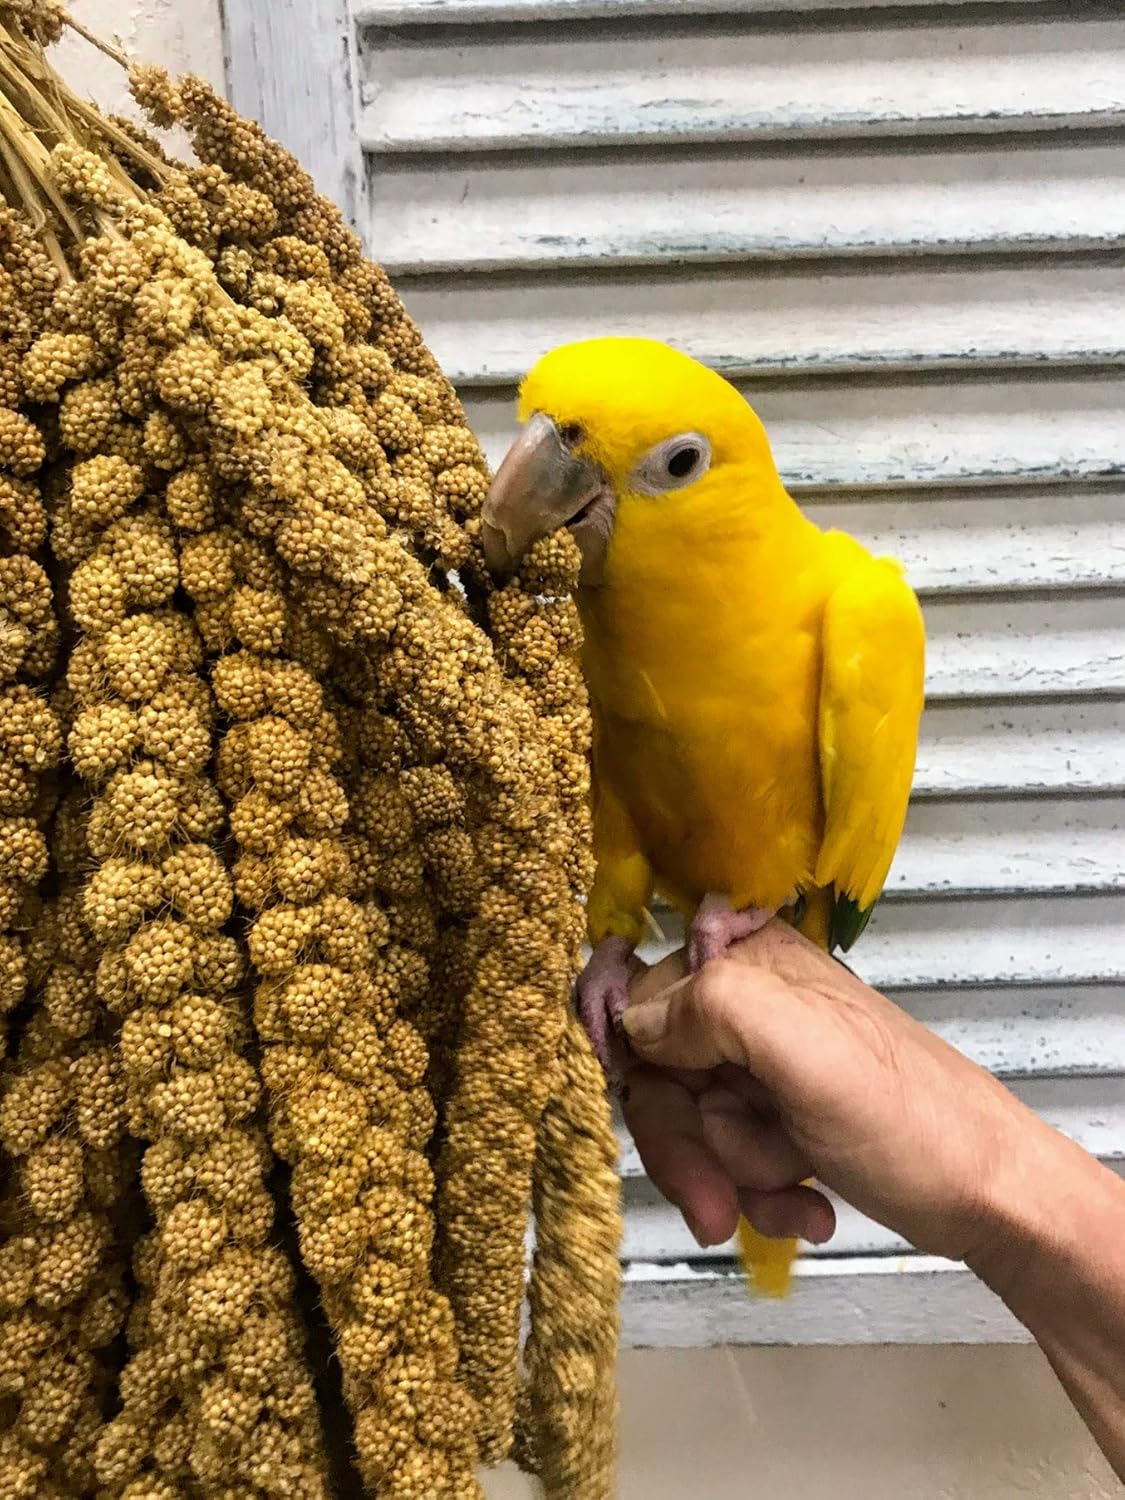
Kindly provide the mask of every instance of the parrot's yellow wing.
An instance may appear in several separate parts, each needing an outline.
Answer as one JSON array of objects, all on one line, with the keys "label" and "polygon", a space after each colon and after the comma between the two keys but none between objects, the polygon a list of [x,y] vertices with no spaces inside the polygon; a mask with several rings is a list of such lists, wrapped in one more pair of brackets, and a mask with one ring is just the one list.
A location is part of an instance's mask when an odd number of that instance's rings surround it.
[{"label": "parrot's yellow wing", "polygon": [[924,627],[918,603],[897,564],[887,559],[862,559],[852,568],[830,597],[824,614],[822,674],[818,725],[825,831],[815,873],[816,886],[835,889],[830,945],[847,951],[860,935],[885,883],[904,825],[913,775],[924,690]]}]

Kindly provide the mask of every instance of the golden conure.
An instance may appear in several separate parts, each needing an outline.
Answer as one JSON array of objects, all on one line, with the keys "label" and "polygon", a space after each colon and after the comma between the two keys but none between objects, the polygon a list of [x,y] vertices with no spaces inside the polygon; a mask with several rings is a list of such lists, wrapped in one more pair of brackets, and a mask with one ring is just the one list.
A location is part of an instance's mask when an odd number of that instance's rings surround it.
[{"label": "golden conure", "polygon": [[[594,716],[595,883],[587,911],[593,954],[579,982],[579,1012],[603,1064],[611,1071],[632,957],[657,892],[685,915],[694,970],[781,911],[818,944],[847,951],[862,932],[884,885],[905,822],[923,698],[924,626],[917,602],[896,561],[873,557],[854,538],[813,525],[784,489],[760,419],[732,384],[680,352],[647,340],[603,339],[566,345],[540,360],[519,393],[522,430],[496,476],[484,512],[484,544],[492,571],[505,576],[538,538],[566,525],[584,554],[578,600],[585,628],[584,665]],[[785,1291],[796,1245],[759,1236],[744,1220],[738,1236],[752,1284],[770,1294]]]}]

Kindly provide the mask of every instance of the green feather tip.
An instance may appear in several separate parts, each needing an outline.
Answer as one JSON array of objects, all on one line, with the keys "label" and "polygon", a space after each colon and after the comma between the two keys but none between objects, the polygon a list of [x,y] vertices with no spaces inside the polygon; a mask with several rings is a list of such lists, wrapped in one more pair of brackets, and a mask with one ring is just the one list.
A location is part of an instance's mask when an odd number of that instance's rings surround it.
[{"label": "green feather tip", "polygon": [[845,895],[838,895],[833,908],[830,930],[830,951],[838,948],[847,953],[863,933],[876,903],[862,910],[855,900]]}]

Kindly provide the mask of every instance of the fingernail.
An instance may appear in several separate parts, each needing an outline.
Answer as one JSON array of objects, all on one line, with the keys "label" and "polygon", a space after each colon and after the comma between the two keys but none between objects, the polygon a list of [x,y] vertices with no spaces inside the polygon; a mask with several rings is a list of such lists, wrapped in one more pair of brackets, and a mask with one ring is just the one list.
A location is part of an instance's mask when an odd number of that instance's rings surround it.
[{"label": "fingernail", "polygon": [[664,1035],[667,1027],[670,1005],[668,998],[658,997],[627,1008],[622,1017],[622,1025],[632,1040],[642,1046],[657,1043]]}]

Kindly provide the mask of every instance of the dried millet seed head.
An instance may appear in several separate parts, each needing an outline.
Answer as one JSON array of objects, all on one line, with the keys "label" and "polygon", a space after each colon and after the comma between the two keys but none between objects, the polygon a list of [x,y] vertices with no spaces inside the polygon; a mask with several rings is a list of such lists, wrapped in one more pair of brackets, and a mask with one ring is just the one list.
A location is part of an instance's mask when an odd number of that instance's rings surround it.
[{"label": "dried millet seed head", "polygon": [[31,1212],[44,1224],[58,1224],[70,1218],[79,1207],[85,1191],[84,1156],[81,1144],[75,1139],[58,1135],[49,1138],[31,1152],[21,1163],[20,1184]]},{"label": "dried millet seed head", "polygon": [[200,464],[186,467],[171,475],[165,488],[164,499],[169,520],[179,531],[195,533],[205,531],[214,524],[217,502],[214,481],[206,468]]},{"label": "dried millet seed head", "polygon": [[13,550],[33,552],[42,544],[46,534],[46,513],[36,485],[29,481],[18,479],[6,474],[0,474],[0,536]]},{"label": "dried millet seed head", "polygon": [[196,936],[187,924],[169,919],[162,919],[145,924],[131,937],[125,950],[126,971],[140,998],[150,1002],[159,1003],[173,999],[192,983],[195,967]]},{"label": "dried millet seed head", "polygon": [[192,1071],[179,1072],[166,1082],[153,1088],[149,1097],[150,1109],[161,1128],[189,1144],[201,1144],[218,1136],[227,1126],[227,1117],[217,1079],[214,1072]]},{"label": "dried millet seed head", "polygon": [[83,893],[84,916],[96,938],[103,942],[122,942],[144,921],[146,914],[158,908],[164,899],[164,884],[159,867],[142,861],[110,856],[92,875]]},{"label": "dried millet seed head", "polygon": [[58,414],[59,436],[66,448],[79,456],[91,455],[103,450],[113,439],[124,417],[114,378],[109,375],[85,380],[70,387],[62,397]]},{"label": "dried millet seed head", "polygon": [[25,477],[35,472],[42,464],[47,455],[43,439],[37,427],[27,418],[6,408],[0,408],[0,468],[18,477]]},{"label": "dried millet seed head", "polygon": [[232,893],[230,879],[219,855],[204,844],[192,844],[175,851],[164,859],[162,870],[165,895],[174,910],[196,929],[217,930],[228,920],[232,907]]},{"label": "dried millet seed head", "polygon": [[101,634],[124,621],[129,607],[129,595],[126,583],[108,550],[100,550],[79,564],[70,578],[70,608],[76,624],[87,633]]},{"label": "dried millet seed head", "polygon": [[92,851],[100,857],[119,852],[154,853],[161,851],[171,838],[177,822],[182,784],[163,770],[157,762],[140,761],[127,770],[118,771],[110,780],[102,797],[95,806],[91,819],[89,834]]},{"label": "dried millet seed head", "polygon": [[80,462],[71,470],[69,502],[72,513],[80,524],[96,527],[105,526],[128,511],[144,493],[144,476],[141,468],[114,457],[97,456]]},{"label": "dried millet seed head", "polygon": [[232,530],[224,528],[194,537],[184,543],[181,549],[180,564],[182,584],[189,597],[198,602],[208,602],[223,598],[232,592],[236,585],[238,564],[239,544],[237,534]]},{"label": "dried millet seed head", "polygon": [[94,370],[98,361],[98,350],[92,338],[83,333],[45,332],[23,357],[21,375],[24,392],[29,400],[37,402],[57,401],[64,386],[71,382],[85,378]]}]

